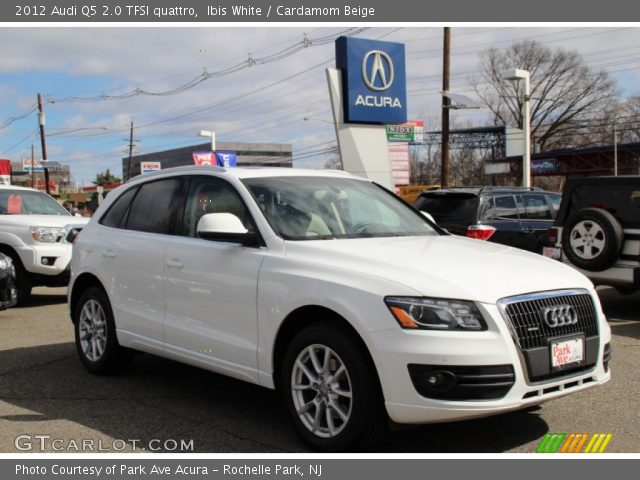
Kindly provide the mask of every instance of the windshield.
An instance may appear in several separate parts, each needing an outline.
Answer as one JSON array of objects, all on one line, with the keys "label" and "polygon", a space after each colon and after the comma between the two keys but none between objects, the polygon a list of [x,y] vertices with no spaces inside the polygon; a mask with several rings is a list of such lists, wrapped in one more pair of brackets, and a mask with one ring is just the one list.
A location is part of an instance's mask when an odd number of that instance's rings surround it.
[{"label": "windshield", "polygon": [[0,214],[7,215],[17,215],[21,214],[32,215],[52,215],[69,216],[70,214],[65,208],[60,205],[51,197],[41,192],[25,190],[0,190]]},{"label": "windshield", "polygon": [[325,177],[273,177],[245,179],[244,183],[250,190],[272,227],[283,239],[294,240],[433,235],[437,234],[422,215],[409,208],[394,196],[381,188],[369,182],[345,178]]}]

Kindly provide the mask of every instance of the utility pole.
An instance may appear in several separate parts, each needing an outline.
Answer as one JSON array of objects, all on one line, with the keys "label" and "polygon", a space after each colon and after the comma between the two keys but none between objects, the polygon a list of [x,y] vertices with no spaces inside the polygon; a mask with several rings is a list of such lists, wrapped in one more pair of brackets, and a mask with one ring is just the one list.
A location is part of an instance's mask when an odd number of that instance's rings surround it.
[{"label": "utility pole", "polygon": [[34,146],[32,143],[31,148],[31,172],[32,188],[36,188],[36,184],[35,179],[36,178],[35,171],[35,159],[34,150]]},{"label": "utility pole", "polygon": [[[40,132],[42,155],[42,161],[45,162],[47,161],[46,145],[45,130],[45,115],[43,111],[42,102],[42,97],[40,93],[37,94],[38,114],[39,128]],[[50,195],[49,180],[49,174],[48,169],[45,165],[44,169],[45,183],[46,193]]]},{"label": "utility pole", "polygon": [[[441,187],[445,189],[449,184],[449,122],[450,100],[446,95],[442,95],[442,128],[441,151]],[[450,27],[444,27],[443,54],[443,72],[442,89],[445,93],[449,91],[450,85]]]},{"label": "utility pole", "polygon": [[123,181],[128,181],[131,177],[132,158],[133,150],[135,146],[135,140],[133,135],[134,129],[134,124],[131,120],[130,127],[130,134],[128,142],[128,157],[126,173],[126,177]]}]

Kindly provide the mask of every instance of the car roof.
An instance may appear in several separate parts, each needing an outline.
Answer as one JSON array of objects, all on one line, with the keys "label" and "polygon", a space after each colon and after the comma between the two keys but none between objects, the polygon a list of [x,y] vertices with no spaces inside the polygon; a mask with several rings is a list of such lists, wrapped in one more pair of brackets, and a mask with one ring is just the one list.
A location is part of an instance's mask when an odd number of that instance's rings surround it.
[{"label": "car roof", "polygon": [[171,168],[162,170],[147,174],[135,176],[131,181],[145,180],[155,177],[167,176],[173,174],[191,174],[214,173],[218,175],[233,177],[241,179],[250,178],[281,177],[309,176],[318,177],[351,178],[366,181],[370,180],[352,175],[347,172],[340,170],[332,170],[328,169],[322,170],[281,167],[238,167],[226,168],[214,166],[200,166],[192,165]]}]

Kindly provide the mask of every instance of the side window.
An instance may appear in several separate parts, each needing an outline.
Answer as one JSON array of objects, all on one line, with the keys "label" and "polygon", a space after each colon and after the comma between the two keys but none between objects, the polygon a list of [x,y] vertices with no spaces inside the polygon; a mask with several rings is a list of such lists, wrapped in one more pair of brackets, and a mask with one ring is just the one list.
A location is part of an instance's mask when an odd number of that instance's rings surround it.
[{"label": "side window", "polygon": [[131,206],[127,222],[127,229],[132,230],[165,234],[173,234],[175,230],[175,220],[182,201],[181,192],[183,183],[182,179],[174,178],[150,182],[142,185]]},{"label": "side window", "polygon": [[484,216],[484,220],[501,219],[518,220],[518,211],[515,199],[513,195],[503,195],[501,196],[497,196],[488,202]]},{"label": "side window", "polygon": [[101,224],[109,227],[118,228],[123,228],[127,213],[137,190],[137,188],[132,188],[120,195],[120,196],[109,208],[109,209],[105,214],[100,221]]},{"label": "side window", "polygon": [[236,215],[247,229],[253,229],[250,215],[245,205],[239,195],[232,186],[222,181],[211,178],[196,177],[192,179],[187,199],[183,223],[180,233],[187,236],[196,237],[196,230],[199,219],[204,215],[210,213],[230,213]]},{"label": "side window", "polygon": [[526,213],[528,219],[542,220],[553,219],[552,214],[548,203],[545,196],[542,194],[523,194],[522,197]]}]

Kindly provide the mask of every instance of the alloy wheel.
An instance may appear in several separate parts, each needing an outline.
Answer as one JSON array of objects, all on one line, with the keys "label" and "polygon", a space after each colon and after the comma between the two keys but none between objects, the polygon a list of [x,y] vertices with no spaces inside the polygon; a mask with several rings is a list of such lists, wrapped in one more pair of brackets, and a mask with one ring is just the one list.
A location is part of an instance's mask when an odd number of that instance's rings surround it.
[{"label": "alloy wheel", "polygon": [[595,258],[603,252],[606,244],[604,231],[599,224],[589,220],[584,220],[577,223],[571,231],[570,240],[571,247],[575,254],[581,258],[588,260]]},{"label": "alloy wheel", "polygon": [[80,343],[83,354],[89,361],[94,362],[98,361],[104,353],[107,342],[107,326],[105,313],[100,303],[94,299],[90,299],[83,305],[78,325],[79,333]]}]

